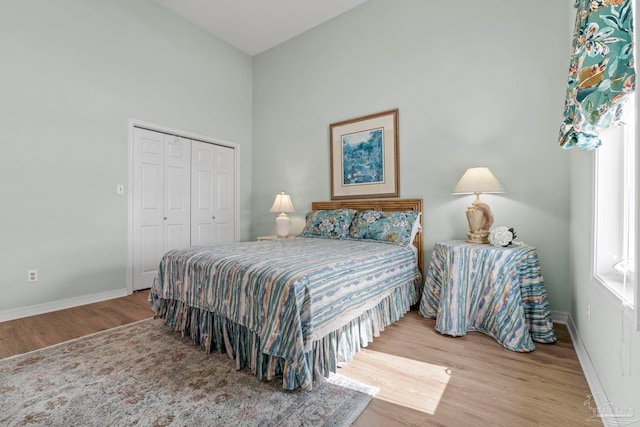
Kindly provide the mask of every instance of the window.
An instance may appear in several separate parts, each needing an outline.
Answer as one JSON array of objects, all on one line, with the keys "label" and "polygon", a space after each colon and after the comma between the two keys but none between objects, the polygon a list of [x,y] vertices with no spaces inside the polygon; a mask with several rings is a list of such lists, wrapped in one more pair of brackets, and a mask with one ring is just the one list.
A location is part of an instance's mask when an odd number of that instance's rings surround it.
[{"label": "window", "polygon": [[634,95],[628,102],[625,113],[627,125],[610,128],[600,133],[603,144],[596,151],[595,195],[595,274],[596,278],[622,300],[624,304],[633,307],[636,289],[635,256],[637,232],[636,228],[636,203],[635,138],[636,116]]}]

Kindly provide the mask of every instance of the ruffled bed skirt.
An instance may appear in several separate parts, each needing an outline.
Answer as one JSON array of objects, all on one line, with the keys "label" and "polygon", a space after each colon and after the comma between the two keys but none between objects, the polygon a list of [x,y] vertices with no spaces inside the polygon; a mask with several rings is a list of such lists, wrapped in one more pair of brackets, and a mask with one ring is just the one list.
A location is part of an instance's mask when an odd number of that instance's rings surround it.
[{"label": "ruffled bed skirt", "polygon": [[[261,380],[271,380],[282,375],[284,389],[292,390],[300,386],[296,369],[281,357],[266,354],[261,351],[260,338],[257,333],[216,313],[189,306],[182,301],[161,299],[153,302],[157,309],[155,318],[165,319],[165,325],[171,327],[185,336],[190,336],[194,344],[209,352],[227,353],[235,362],[235,367],[239,370],[247,367]],[[420,300],[422,289],[421,279],[399,286],[372,308],[367,310],[343,326],[329,333],[322,338],[312,343],[311,350],[305,353],[307,364],[312,373],[314,383],[320,382],[332,372],[336,372],[338,365],[350,361],[361,348],[366,346],[387,326],[399,320],[415,304]],[[310,384],[306,389],[312,389]]]}]

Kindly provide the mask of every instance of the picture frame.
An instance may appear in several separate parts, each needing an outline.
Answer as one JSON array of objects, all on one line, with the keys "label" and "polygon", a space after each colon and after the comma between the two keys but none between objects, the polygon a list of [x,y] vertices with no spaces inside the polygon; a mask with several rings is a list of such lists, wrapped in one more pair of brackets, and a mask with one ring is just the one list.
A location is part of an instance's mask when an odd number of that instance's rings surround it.
[{"label": "picture frame", "polygon": [[331,200],[370,198],[399,197],[399,150],[398,121],[399,109],[391,110],[330,124],[330,156]]}]

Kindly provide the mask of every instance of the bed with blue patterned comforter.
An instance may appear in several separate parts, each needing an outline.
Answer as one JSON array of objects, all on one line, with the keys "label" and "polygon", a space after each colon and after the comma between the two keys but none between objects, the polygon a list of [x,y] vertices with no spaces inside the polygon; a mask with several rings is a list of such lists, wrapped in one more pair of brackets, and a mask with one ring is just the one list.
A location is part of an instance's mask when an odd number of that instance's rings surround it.
[{"label": "bed with blue patterned comforter", "polygon": [[335,371],[338,364],[349,360],[386,326],[398,320],[420,299],[421,277],[413,248],[381,242],[308,238],[296,238],[267,242],[249,242],[203,247],[192,247],[170,251],[163,257],[150,294],[150,300],[157,317],[165,319],[165,323],[186,335],[205,350],[227,352],[236,362],[236,368],[249,367],[258,378],[269,380],[281,375],[284,389],[311,388],[313,383]]}]

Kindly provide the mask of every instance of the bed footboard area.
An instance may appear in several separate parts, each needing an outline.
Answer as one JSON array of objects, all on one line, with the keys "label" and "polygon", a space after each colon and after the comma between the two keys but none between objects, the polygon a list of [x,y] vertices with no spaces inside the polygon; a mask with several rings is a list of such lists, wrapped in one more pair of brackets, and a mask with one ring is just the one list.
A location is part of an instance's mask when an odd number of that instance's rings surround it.
[{"label": "bed footboard area", "polygon": [[217,313],[190,306],[186,303],[176,299],[161,299],[151,293],[149,297],[156,318],[164,319],[166,325],[185,336],[189,336],[193,342],[207,352],[227,353],[235,362],[236,369],[248,368],[259,380],[271,380],[282,377],[284,389],[291,390],[301,387],[310,391],[313,384],[321,381],[332,372],[336,372],[338,365],[350,361],[361,348],[366,346],[386,327],[402,318],[412,305],[418,303],[422,290],[422,281],[418,278],[396,287],[373,307],[366,310],[349,322],[312,343],[310,350],[305,353],[303,366],[298,362],[263,353],[259,334]]}]

